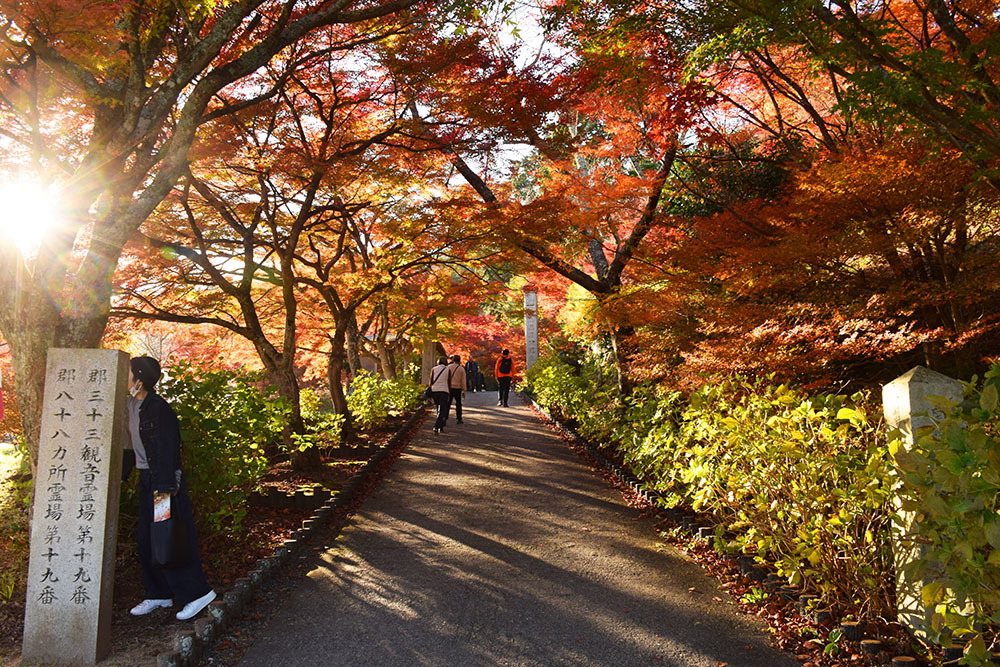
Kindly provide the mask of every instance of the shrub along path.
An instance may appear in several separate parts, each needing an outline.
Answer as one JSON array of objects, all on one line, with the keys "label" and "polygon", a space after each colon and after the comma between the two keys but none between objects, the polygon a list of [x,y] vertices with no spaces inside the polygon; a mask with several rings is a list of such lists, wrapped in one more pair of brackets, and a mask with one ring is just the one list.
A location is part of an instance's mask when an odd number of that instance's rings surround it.
[{"label": "shrub along path", "polygon": [[257,635],[240,665],[497,665],[602,665],[793,666],[798,662],[772,648],[754,619],[740,614],[713,580],[671,547],[657,548],[654,528],[589,469],[524,407],[496,408],[494,394],[469,394],[464,425],[455,425],[453,416],[444,434],[434,436],[429,418],[378,490],[367,500],[331,550],[318,554],[312,570]]}]

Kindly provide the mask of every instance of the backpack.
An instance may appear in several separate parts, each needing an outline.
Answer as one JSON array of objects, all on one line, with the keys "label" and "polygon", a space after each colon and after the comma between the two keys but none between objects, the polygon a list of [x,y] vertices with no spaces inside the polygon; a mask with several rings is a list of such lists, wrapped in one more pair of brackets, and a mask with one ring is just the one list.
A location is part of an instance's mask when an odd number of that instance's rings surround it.
[{"label": "backpack", "polygon": [[500,360],[499,369],[501,373],[510,373],[512,368],[512,360],[508,357],[504,357]]}]

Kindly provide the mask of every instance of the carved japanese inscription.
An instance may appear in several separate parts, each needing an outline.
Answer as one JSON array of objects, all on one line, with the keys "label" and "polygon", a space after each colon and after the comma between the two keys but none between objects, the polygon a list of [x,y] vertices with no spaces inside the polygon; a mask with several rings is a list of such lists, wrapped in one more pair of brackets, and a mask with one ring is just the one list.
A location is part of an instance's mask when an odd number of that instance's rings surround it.
[{"label": "carved japanese inscription", "polygon": [[48,355],[37,473],[35,484],[22,658],[28,663],[93,664],[106,655],[110,642],[110,619],[127,390],[128,354],[114,350],[76,349],[50,349]]}]

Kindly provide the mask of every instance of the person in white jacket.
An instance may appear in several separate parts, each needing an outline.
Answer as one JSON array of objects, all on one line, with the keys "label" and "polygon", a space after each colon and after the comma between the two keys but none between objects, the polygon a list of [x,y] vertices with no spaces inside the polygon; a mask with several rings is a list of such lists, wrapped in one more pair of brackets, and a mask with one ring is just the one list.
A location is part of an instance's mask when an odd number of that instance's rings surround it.
[{"label": "person in white jacket", "polygon": [[466,370],[461,364],[460,355],[456,354],[450,357],[451,362],[448,366],[451,372],[450,387],[450,393],[451,403],[455,404],[456,424],[463,424],[462,413],[462,404],[467,388],[467,383]]},{"label": "person in white jacket", "polygon": [[449,409],[451,396],[450,391],[451,371],[446,357],[439,357],[437,365],[431,369],[430,380],[430,386],[437,409],[437,417],[434,428],[434,434],[442,432],[446,423]]}]

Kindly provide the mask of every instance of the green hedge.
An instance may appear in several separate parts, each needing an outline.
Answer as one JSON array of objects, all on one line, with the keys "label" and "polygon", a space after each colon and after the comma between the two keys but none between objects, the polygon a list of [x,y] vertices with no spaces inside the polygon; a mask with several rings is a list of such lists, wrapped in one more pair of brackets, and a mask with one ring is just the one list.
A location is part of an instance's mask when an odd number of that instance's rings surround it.
[{"label": "green hedge", "polygon": [[634,472],[671,504],[683,502],[723,519],[719,534],[730,530],[739,535],[725,546],[774,564],[789,581],[819,592],[825,599],[869,614],[889,611],[894,584],[889,547],[889,493],[893,484],[893,468],[879,424],[868,419],[867,396],[811,396],[787,386],[735,378],[708,384],[688,396],[649,386],[638,387],[624,404],[615,404],[611,389],[602,388],[568,364],[549,358],[528,371],[528,386],[540,402],[577,421],[582,434],[592,440],[612,444]]},{"label": "green hedge", "polygon": [[366,427],[384,423],[390,416],[398,416],[416,409],[423,401],[422,395],[423,389],[413,378],[406,374],[400,374],[395,380],[386,380],[376,374],[362,371],[351,381],[351,392],[347,399],[349,410],[354,421],[360,425]]},{"label": "green hedge", "polygon": [[344,415],[335,413],[331,410],[324,408],[323,399],[313,389],[305,388],[300,391],[300,409],[305,428],[305,434],[291,434],[292,445],[302,451],[315,446],[321,449],[338,446],[342,441],[344,425],[346,421]]},{"label": "green hedge", "polygon": [[288,422],[290,411],[288,404],[269,389],[262,389],[263,374],[243,371],[210,371],[183,363],[170,366],[159,388],[160,393],[169,401],[180,421],[184,470],[199,519],[216,530],[238,530],[246,511],[246,499],[258,483],[268,464],[263,450],[267,445],[281,441],[281,432]]}]

